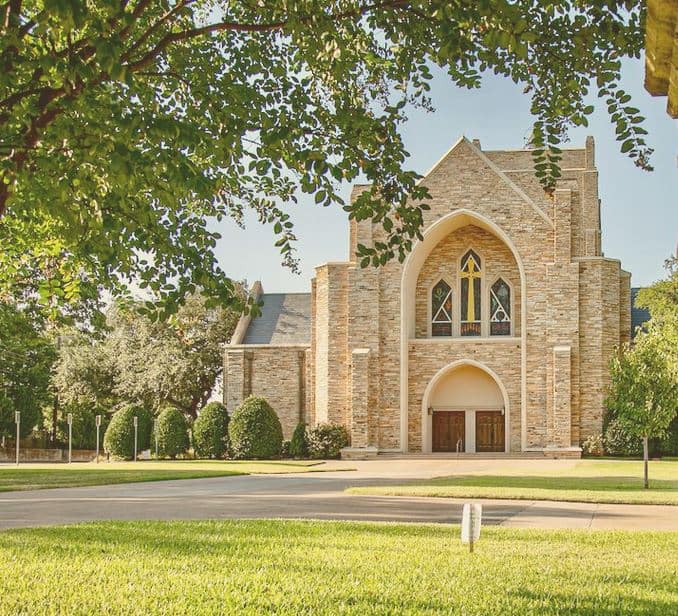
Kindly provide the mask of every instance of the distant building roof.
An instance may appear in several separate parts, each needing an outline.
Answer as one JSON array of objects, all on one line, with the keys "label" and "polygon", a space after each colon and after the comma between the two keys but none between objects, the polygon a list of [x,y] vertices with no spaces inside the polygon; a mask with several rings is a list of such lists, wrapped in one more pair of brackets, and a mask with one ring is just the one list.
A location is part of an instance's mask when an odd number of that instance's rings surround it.
[{"label": "distant building roof", "polygon": [[632,304],[631,309],[631,315],[632,333],[634,336],[637,329],[650,319],[650,314],[647,309],[636,307],[636,299],[638,292],[642,289],[639,287],[631,288],[631,300]]},{"label": "distant building roof", "polygon": [[263,303],[261,315],[251,319],[241,344],[310,344],[311,336],[311,293],[263,293],[259,298]]}]

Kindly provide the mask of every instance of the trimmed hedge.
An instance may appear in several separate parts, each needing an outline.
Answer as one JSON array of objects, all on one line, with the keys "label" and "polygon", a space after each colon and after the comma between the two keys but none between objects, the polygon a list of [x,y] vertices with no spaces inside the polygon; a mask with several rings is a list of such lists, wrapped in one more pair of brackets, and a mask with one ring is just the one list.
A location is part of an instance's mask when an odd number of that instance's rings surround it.
[{"label": "trimmed hedge", "polygon": [[192,433],[194,450],[197,457],[204,458],[220,459],[226,457],[229,451],[229,439],[228,434],[229,416],[226,407],[218,402],[210,402],[202,409],[194,423]]},{"label": "trimmed hedge", "polygon": [[327,423],[317,425],[308,432],[308,443],[310,458],[323,459],[338,458],[340,455],[340,450],[349,445],[349,434],[344,426],[334,424]]},{"label": "trimmed hedge", "polygon": [[295,429],[289,445],[289,455],[293,458],[304,458],[308,457],[308,442],[306,426],[304,423],[299,423]]},{"label": "trimmed hedge", "polygon": [[257,459],[267,459],[280,457],[283,439],[282,429],[278,416],[265,399],[260,397],[250,396],[233,412],[228,429],[232,456],[236,459],[252,458]]},{"label": "trimmed hedge", "polygon": [[157,435],[158,451],[159,457],[169,457],[173,459],[178,455],[185,454],[188,450],[190,443],[188,432],[189,428],[188,423],[183,413],[175,407],[167,407],[158,415],[156,425],[157,434],[154,432],[152,440],[155,445],[155,438]]},{"label": "trimmed hedge", "polygon": [[128,405],[115,412],[112,417],[104,437],[104,450],[109,452],[111,456],[117,459],[128,460],[134,458],[134,432],[133,417],[138,416],[138,430],[137,453],[149,448],[152,425],[152,416],[149,411],[137,405]]}]

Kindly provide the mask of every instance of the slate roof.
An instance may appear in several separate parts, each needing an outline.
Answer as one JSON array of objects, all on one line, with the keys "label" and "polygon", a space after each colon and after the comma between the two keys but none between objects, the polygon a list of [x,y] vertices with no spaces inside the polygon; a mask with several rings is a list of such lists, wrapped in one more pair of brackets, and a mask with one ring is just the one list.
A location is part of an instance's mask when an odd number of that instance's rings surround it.
[{"label": "slate roof", "polygon": [[635,337],[636,329],[651,318],[648,310],[644,308],[640,308],[636,307],[636,299],[638,292],[642,289],[639,287],[631,288],[631,300],[632,304],[631,309],[632,333]]},{"label": "slate roof", "polygon": [[262,314],[258,317],[252,319],[241,344],[310,344],[311,336],[311,293],[264,293],[259,297],[263,301]]}]

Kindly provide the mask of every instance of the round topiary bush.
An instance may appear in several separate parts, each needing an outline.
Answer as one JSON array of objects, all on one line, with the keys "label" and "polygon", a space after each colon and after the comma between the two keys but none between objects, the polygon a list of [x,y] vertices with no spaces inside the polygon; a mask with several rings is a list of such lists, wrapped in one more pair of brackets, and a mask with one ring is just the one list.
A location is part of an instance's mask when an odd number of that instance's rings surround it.
[{"label": "round topiary bush", "polygon": [[308,457],[308,443],[306,425],[303,423],[299,423],[295,429],[289,445],[289,455],[293,458],[304,458]]},{"label": "round topiary bush", "polygon": [[349,445],[349,434],[344,426],[335,424],[325,423],[316,426],[308,432],[308,444],[310,457],[318,459],[324,459],[339,458],[341,449]]},{"label": "round topiary bush", "polygon": [[157,440],[159,457],[169,457],[173,459],[178,455],[185,454],[189,448],[188,423],[183,413],[175,407],[166,407],[158,416],[155,424],[156,430],[152,436],[153,444]]},{"label": "round topiary bush", "polygon": [[197,457],[204,458],[220,459],[227,456],[229,449],[229,441],[228,434],[229,416],[225,406],[218,402],[210,402],[202,409],[194,423],[192,432],[194,450]]},{"label": "round topiary bush", "polygon": [[133,420],[134,416],[138,416],[137,452],[142,451],[149,448],[152,425],[152,416],[150,412],[142,407],[135,405],[128,405],[115,412],[112,417],[104,437],[104,448],[113,458],[127,460],[134,458],[134,427]]},{"label": "round topiary bush", "polygon": [[280,456],[282,447],[283,437],[281,424],[275,412],[264,398],[249,396],[234,412],[231,418],[228,429],[232,456],[237,459],[251,458],[260,459],[276,458]]}]

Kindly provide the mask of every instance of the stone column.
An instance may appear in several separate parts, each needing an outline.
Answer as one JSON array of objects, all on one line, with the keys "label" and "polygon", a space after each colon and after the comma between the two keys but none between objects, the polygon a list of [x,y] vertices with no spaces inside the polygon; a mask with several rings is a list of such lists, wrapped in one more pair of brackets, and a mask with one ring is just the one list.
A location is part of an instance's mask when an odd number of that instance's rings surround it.
[{"label": "stone column", "polygon": [[241,404],[245,396],[246,382],[245,366],[246,362],[245,353],[243,349],[226,350],[225,359],[224,386],[224,404],[230,413]]},{"label": "stone column", "polygon": [[351,420],[350,428],[351,432],[351,448],[366,448],[369,443],[369,433],[368,422],[369,414],[368,401],[369,381],[368,372],[370,349],[352,349],[351,373],[350,380]]},{"label": "stone column", "polygon": [[549,422],[550,433],[548,446],[558,448],[569,448],[571,444],[571,346],[555,346],[553,350],[553,400],[551,412],[552,416]]}]

